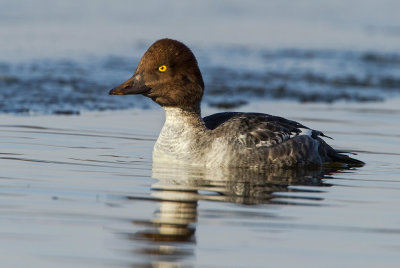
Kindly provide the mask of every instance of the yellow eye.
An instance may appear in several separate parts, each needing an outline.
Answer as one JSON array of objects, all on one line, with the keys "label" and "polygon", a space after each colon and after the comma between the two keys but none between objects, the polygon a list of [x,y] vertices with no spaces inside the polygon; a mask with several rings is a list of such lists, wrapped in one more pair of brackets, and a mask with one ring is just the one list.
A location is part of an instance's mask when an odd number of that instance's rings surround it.
[{"label": "yellow eye", "polygon": [[162,65],[160,66],[159,66],[158,70],[161,72],[165,72],[167,69],[166,65]]}]

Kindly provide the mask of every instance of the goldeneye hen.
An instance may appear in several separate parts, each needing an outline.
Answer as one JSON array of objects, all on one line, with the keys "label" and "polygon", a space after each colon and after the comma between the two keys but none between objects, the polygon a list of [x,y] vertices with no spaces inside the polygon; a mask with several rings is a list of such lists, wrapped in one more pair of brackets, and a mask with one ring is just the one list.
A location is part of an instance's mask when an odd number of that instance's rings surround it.
[{"label": "goldeneye hen", "polygon": [[141,59],[133,76],[125,82],[110,91],[110,95],[141,94],[150,98],[164,108],[166,115],[165,123],[158,138],[153,150],[153,160],[159,162],[181,162],[190,164],[214,167],[219,166],[242,167],[295,167],[317,165],[321,165],[325,162],[341,162],[361,166],[362,162],[336,151],[325,142],[321,137],[326,137],[322,132],[311,129],[297,122],[280,117],[259,113],[251,113],[229,112],[213,114],[204,118],[201,117],[200,105],[204,90],[204,82],[195,57],[189,48],[181,42],[170,39],[161,39],[152,44]]}]

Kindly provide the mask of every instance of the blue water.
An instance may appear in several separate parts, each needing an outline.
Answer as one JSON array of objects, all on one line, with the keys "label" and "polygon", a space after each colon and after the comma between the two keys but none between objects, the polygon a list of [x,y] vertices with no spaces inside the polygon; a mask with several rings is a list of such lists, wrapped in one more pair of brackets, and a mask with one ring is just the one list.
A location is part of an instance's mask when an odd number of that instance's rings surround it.
[{"label": "blue water", "polygon": [[164,3],[132,1],[96,1],[68,2],[36,1],[34,5],[29,1],[4,1],[0,2],[0,113],[51,114],[78,114],[83,111],[154,107],[153,103],[129,97],[125,98],[107,96],[108,91],[128,78],[134,71],[140,58],[151,43],[160,38],[167,37],[179,39],[192,48],[198,59],[206,84],[205,103],[211,107],[236,108],[258,99],[281,99],[305,102],[321,102],[350,101],[354,102],[379,101],[398,96],[400,92],[400,55],[397,48],[400,44],[400,20],[394,11],[400,4],[396,1],[379,2],[375,1],[357,1],[351,5],[344,1],[332,1],[321,4],[318,0],[295,3],[291,1],[269,1],[223,2],[203,1],[195,4],[175,2]]},{"label": "blue water", "polygon": [[[242,107],[241,111],[255,110],[261,112],[279,111],[281,115],[322,130],[336,139],[328,141],[336,148],[355,151],[358,159],[367,163],[364,167],[347,169],[330,167],[310,170],[279,170],[274,172],[240,169],[211,169],[172,165],[160,166],[152,164],[151,152],[163,120],[163,112],[159,110],[136,110],[84,113],[79,116],[48,115],[28,116],[0,115],[0,183],[0,236],[3,242],[0,246],[1,263],[6,267],[152,267],[262,267],[266,265],[284,267],[337,267],[350,266],[373,267],[398,267],[400,243],[399,215],[396,211],[400,205],[399,134],[399,100],[382,103],[369,103],[299,104],[288,102],[256,102]],[[214,113],[216,109],[204,108],[204,114]]]},{"label": "blue water", "polygon": [[[223,48],[216,49],[197,49],[206,86],[204,102],[209,106],[224,109],[236,108],[260,98],[271,99],[281,99],[305,102],[320,102],[329,103],[337,101],[365,102],[369,101],[376,102],[400,95],[400,54],[340,51],[293,50],[257,50],[247,51],[240,49],[229,49],[229,53]],[[108,96],[108,91],[129,78],[137,66],[138,58],[113,56],[105,56],[97,58],[92,57],[78,60],[66,59],[43,59],[14,63],[4,62],[0,63],[0,113],[23,113],[78,114],[83,111],[124,109],[131,108],[151,108],[156,106],[148,100],[132,97]],[[215,54],[219,54],[218,62],[209,58]],[[246,62],[242,67],[239,62]],[[235,62],[230,61],[233,57]]]}]

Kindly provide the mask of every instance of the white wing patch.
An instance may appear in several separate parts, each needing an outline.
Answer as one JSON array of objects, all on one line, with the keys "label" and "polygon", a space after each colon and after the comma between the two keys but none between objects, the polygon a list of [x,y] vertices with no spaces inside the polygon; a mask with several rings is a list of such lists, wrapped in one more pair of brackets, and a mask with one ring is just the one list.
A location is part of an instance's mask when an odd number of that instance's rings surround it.
[{"label": "white wing patch", "polygon": [[[252,131],[249,133],[253,136],[258,138],[258,143],[254,144],[257,148],[262,147],[269,147],[283,142],[286,140],[290,139],[290,136],[286,133],[277,132],[273,132],[265,136],[262,135],[263,132],[265,132],[265,129],[259,128],[255,130],[257,131]],[[270,134],[274,133],[273,134],[273,135]]]},{"label": "white wing patch", "polygon": [[293,138],[300,135],[308,136],[313,137],[313,131],[312,129],[302,128],[297,128],[301,131],[298,133],[292,133],[290,134],[290,138]]},{"label": "white wing patch", "polygon": [[260,142],[256,144],[257,149],[258,148],[261,147],[269,147],[275,144],[277,144],[277,142],[273,141],[260,141]]},{"label": "white wing patch", "polygon": [[240,143],[245,145],[246,144],[246,140],[247,136],[246,134],[242,134],[238,136],[238,140]]},{"label": "white wing patch", "polygon": [[311,137],[313,133],[313,130],[312,129],[300,128],[298,129],[301,130],[301,133],[297,134],[300,135],[304,135],[309,136]]}]

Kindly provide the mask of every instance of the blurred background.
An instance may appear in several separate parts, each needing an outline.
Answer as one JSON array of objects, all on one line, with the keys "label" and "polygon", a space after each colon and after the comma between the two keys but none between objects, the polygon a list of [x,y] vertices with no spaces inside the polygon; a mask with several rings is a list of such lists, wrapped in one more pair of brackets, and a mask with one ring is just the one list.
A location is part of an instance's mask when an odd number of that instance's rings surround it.
[{"label": "blurred background", "polygon": [[400,94],[400,55],[397,50],[400,45],[400,2],[395,0],[375,1],[371,0],[329,1],[306,0],[302,1],[277,0],[263,1],[168,1],[84,0],[56,1],[0,0],[0,112],[23,114],[78,114],[82,111],[156,107],[150,102],[144,99],[111,97],[107,95],[108,90],[128,78],[134,71],[141,56],[154,41],[166,37],[177,39],[187,44],[195,52],[206,82],[205,105],[226,109],[235,108],[260,98],[306,102],[367,101],[381,101]]}]

